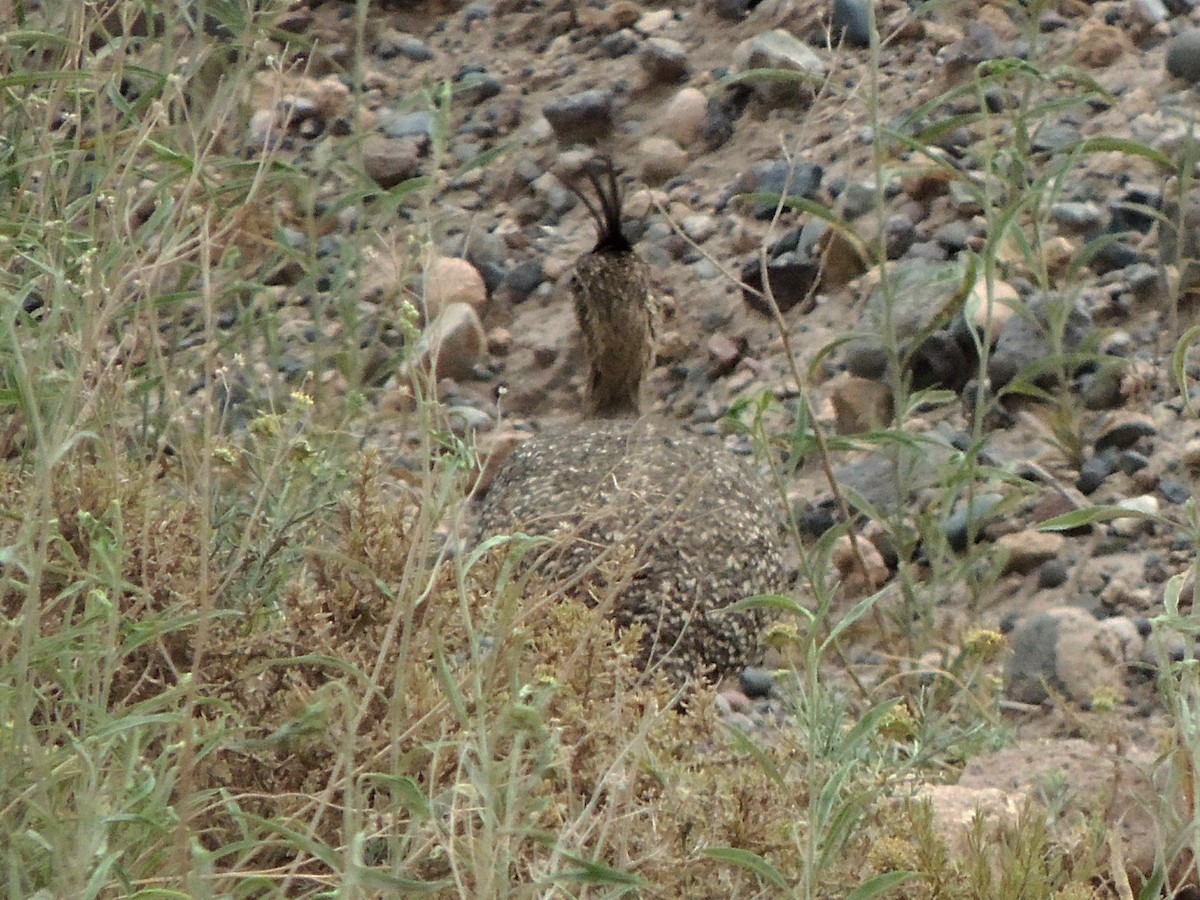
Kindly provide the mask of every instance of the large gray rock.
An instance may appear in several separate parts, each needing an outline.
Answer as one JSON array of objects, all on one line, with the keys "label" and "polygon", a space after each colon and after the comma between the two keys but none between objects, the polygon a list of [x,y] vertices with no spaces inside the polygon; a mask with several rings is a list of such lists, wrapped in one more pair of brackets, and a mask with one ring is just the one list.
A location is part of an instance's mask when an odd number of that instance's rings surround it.
[{"label": "large gray rock", "polygon": [[765,78],[755,82],[754,89],[762,100],[772,106],[781,106],[810,103],[815,94],[815,87],[826,74],[827,66],[814,51],[785,29],[776,29],[758,35],[739,44],[733,54],[734,69],[738,72],[762,69],[779,70],[784,75],[780,78]]}]

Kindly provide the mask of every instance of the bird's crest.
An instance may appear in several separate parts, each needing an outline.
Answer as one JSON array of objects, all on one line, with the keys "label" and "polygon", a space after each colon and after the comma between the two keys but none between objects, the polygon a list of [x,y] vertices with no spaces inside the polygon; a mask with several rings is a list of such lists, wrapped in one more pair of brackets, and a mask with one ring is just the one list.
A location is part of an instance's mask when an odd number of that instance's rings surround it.
[{"label": "bird's crest", "polygon": [[583,166],[583,173],[596,195],[595,203],[578,183],[571,182],[566,186],[581,200],[597,225],[597,243],[592,251],[598,253],[623,254],[632,252],[632,245],[623,232],[621,221],[621,193],[615,168],[610,156],[592,158]]}]

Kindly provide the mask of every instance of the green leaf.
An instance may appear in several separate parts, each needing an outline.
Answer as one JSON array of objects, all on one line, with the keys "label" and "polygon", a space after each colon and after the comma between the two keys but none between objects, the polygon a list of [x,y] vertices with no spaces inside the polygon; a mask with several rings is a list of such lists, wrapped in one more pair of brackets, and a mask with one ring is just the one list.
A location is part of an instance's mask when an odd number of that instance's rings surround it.
[{"label": "green leaf", "polygon": [[578,867],[551,874],[544,880],[549,883],[558,883],[563,882],[583,884],[621,886],[632,888],[644,888],[648,886],[646,880],[636,874],[601,863],[581,858],[575,854],[564,852],[563,854]]},{"label": "green leaf", "polygon": [[865,882],[846,896],[845,900],[870,900],[899,885],[918,877],[918,873],[910,871],[895,871],[876,876]]},{"label": "green leaf", "polygon": [[753,852],[731,847],[712,847],[701,850],[702,855],[718,861],[733,863],[752,872],[765,882],[786,891],[790,891],[790,886],[780,871],[769,862]]},{"label": "green leaf", "polygon": [[784,776],[772,759],[752,737],[735,726],[722,720],[722,724],[728,733],[735,747],[751,756],[774,783],[780,788],[784,788]]},{"label": "green leaf", "polygon": [[1108,505],[1098,505],[1065,513],[1042,522],[1037,528],[1042,531],[1064,531],[1123,518],[1135,518],[1149,520],[1157,520],[1156,516],[1137,510]]},{"label": "green leaf", "polygon": [[725,613],[759,609],[779,611],[789,613],[809,621],[813,620],[813,613],[801,605],[793,598],[779,594],[761,594],[742,600],[723,608],[719,613]]},{"label": "green leaf", "polygon": [[1188,387],[1186,372],[1187,355],[1190,348],[1200,335],[1200,325],[1195,325],[1185,331],[1176,344],[1172,356],[1172,371],[1178,388],[1183,396],[1184,402],[1190,414],[1195,413]]},{"label": "green leaf", "polygon": [[1115,137],[1091,137],[1083,140],[1069,149],[1085,153],[1118,152],[1148,160],[1167,173],[1175,172],[1177,167],[1170,157],[1160,151],[1139,142]]}]

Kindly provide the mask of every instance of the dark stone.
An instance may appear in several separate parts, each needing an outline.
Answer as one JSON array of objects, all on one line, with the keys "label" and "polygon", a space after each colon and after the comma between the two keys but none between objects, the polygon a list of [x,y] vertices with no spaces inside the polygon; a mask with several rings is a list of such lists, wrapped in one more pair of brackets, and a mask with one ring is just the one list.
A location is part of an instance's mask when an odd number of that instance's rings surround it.
[{"label": "dark stone", "polygon": [[864,0],[834,0],[832,22],[834,36],[844,37],[845,41],[852,46],[867,47],[870,43],[870,29],[869,10]]},{"label": "dark stone", "polygon": [[739,687],[746,696],[752,699],[769,696],[774,685],[772,674],[769,670],[758,667],[749,667],[739,673]]},{"label": "dark stone", "polygon": [[1148,187],[1130,187],[1121,198],[1110,202],[1109,207],[1111,218],[1108,229],[1112,233],[1133,232],[1148,234],[1157,220],[1156,211],[1162,208],[1162,194],[1155,189]]},{"label": "dark stone", "polygon": [[1080,129],[1074,124],[1063,122],[1050,125],[1037,132],[1031,145],[1034,152],[1057,152],[1077,143],[1081,140],[1082,136]]},{"label": "dark stone", "polygon": [[549,122],[560,142],[565,145],[580,142],[590,142],[606,136],[612,130],[614,97],[613,92],[597,89],[591,89],[547,102],[543,107],[543,114]]},{"label": "dark stone", "polygon": [[1149,459],[1145,455],[1134,450],[1126,450],[1119,455],[1118,462],[1118,468],[1127,475],[1131,475],[1149,465]]},{"label": "dark stone", "polygon": [[1191,492],[1188,486],[1177,481],[1169,479],[1160,479],[1158,485],[1158,489],[1167,501],[1173,504],[1180,505],[1188,501],[1191,497]]},{"label": "dark stone", "polygon": [[1192,83],[1200,82],[1200,28],[1190,28],[1178,34],[1168,42],[1166,53],[1166,69],[1169,74]]},{"label": "dark stone", "polygon": [[883,347],[863,341],[856,341],[850,345],[847,352],[846,361],[847,368],[850,373],[858,377],[875,380],[883,377],[887,369],[888,360],[886,351]]},{"label": "dark stone", "polygon": [[435,126],[433,114],[427,111],[418,111],[399,115],[380,115],[380,130],[387,136],[391,138],[426,138],[431,135]]},{"label": "dark stone", "polygon": [[963,388],[972,374],[970,362],[957,340],[946,331],[939,331],[929,336],[909,357],[908,366],[912,376],[912,386],[916,391],[936,387],[943,387],[956,392]]},{"label": "dark stone", "polygon": [[1081,467],[1076,482],[1077,489],[1086,496],[1094,493],[1116,468],[1114,454],[1103,454],[1088,458]]},{"label": "dark stone", "polygon": [[505,277],[504,284],[514,295],[514,300],[527,298],[542,283],[544,276],[541,262],[537,260],[527,260],[512,267]]},{"label": "dark stone", "polygon": [[1096,440],[1094,446],[1097,454],[1102,454],[1111,449],[1122,450],[1132,447],[1139,440],[1144,437],[1152,436],[1157,433],[1154,425],[1147,421],[1135,419],[1120,423],[1104,431]]},{"label": "dark stone", "polygon": [[750,0],[716,0],[715,9],[718,17],[730,21],[740,21],[747,16],[749,12],[756,4]]},{"label": "dark stone", "polygon": [[[998,390],[1027,370],[1034,383],[1043,387],[1053,386],[1057,375],[1056,367],[1047,365],[1053,353],[1072,354],[1078,352],[1092,331],[1092,323],[1089,315],[1079,303],[1071,298],[1052,294],[1036,296],[1029,301],[1028,307],[1033,316],[1015,315],[1009,317],[999,335],[988,365],[988,373],[993,389]],[[1062,347],[1052,346],[1048,325],[1051,315],[1060,315],[1061,311],[1052,309],[1053,304],[1070,303],[1062,336]]]},{"label": "dark stone", "polygon": [[947,520],[944,527],[944,532],[948,545],[957,552],[965,551],[972,536],[977,539],[982,535],[983,529],[992,514],[1002,501],[1000,494],[978,494],[966,502],[960,503]]},{"label": "dark stone", "polygon": [[461,75],[455,84],[455,98],[467,105],[477,105],[495,97],[502,92],[502,84],[500,80],[487,72],[470,71]]},{"label": "dark stone", "polygon": [[1066,582],[1069,576],[1068,570],[1065,564],[1056,558],[1045,562],[1039,567],[1037,585],[1039,589],[1052,589],[1060,586]]},{"label": "dark stone", "polygon": [[[778,196],[786,194],[786,198],[817,199],[825,172],[819,164],[803,163],[790,165],[783,160],[761,162],[755,165],[746,176],[741,177],[731,190],[732,195],[750,192]],[[776,202],[764,200],[753,205],[752,214],[758,219],[769,219],[775,214]]]},{"label": "dark stone", "polygon": [[[820,263],[794,261],[794,254],[788,254],[767,264],[767,276],[772,294],[781,313],[785,313],[809,297],[813,290],[820,273]],[[749,307],[766,315],[772,315],[771,305],[762,294],[764,287],[761,262],[757,259],[749,261],[741,272],[744,285],[743,298]]]},{"label": "dark stone", "polygon": [[968,247],[972,234],[970,226],[964,222],[955,220],[944,225],[938,229],[934,236],[936,243],[952,254],[958,253]]},{"label": "dark stone", "polygon": [[885,223],[884,230],[884,244],[886,256],[890,260],[897,260],[905,256],[914,245],[916,240],[916,230],[912,221],[906,216],[902,214],[896,214],[889,217]]},{"label": "dark stone", "polygon": [[600,43],[601,50],[608,58],[615,59],[631,54],[637,48],[637,36],[629,29],[622,29],[604,36]]},{"label": "dark stone", "polygon": [[1090,261],[1090,266],[1092,270],[1100,274],[1124,269],[1143,261],[1142,255],[1132,246],[1124,240],[1117,240],[1112,242],[1102,244]]}]

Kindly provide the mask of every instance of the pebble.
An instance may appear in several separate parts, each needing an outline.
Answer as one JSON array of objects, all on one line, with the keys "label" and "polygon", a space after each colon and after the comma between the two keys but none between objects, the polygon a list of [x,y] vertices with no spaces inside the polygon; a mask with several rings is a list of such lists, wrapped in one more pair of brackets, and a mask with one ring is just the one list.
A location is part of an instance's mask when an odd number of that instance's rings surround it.
[{"label": "pebble", "polygon": [[1104,691],[1119,700],[1125,696],[1124,673],[1126,660],[1121,631],[1108,627],[1084,610],[1074,607],[1060,607],[1018,622],[1008,637],[1012,653],[1007,662],[1004,679],[1006,696],[1023,703],[1040,704],[1051,698],[1051,690],[1082,706],[1088,706]]},{"label": "pebble", "polygon": [[475,309],[467,303],[454,303],[447,306],[427,327],[422,337],[420,357],[425,365],[434,369],[438,377],[459,380],[470,377],[486,345],[486,335]]},{"label": "pebble", "polygon": [[599,89],[590,89],[547,102],[543,107],[542,112],[560,143],[566,146],[579,142],[590,143],[608,135],[613,127],[614,96],[610,91]]},{"label": "pebble", "polygon": [[673,140],[681,146],[688,147],[700,138],[707,114],[708,101],[702,91],[692,87],[686,87],[679,90],[664,108],[661,115],[661,128],[663,135]]},{"label": "pebble", "polygon": [[870,43],[870,26],[869,9],[865,0],[834,0],[832,20],[834,36],[843,36],[848,45],[859,47],[867,47]]},{"label": "pebble", "polygon": [[431,321],[452,304],[465,303],[477,312],[482,312],[487,305],[488,297],[487,288],[481,275],[471,263],[464,259],[449,257],[437,257],[429,263],[425,270],[423,298],[426,318]]},{"label": "pebble", "polygon": [[427,138],[432,134],[435,126],[433,114],[424,110],[406,113],[381,113],[378,118],[378,127],[388,138]]},{"label": "pebble", "polygon": [[363,141],[362,152],[364,172],[383,189],[390,188],[416,176],[420,169],[420,149],[418,143],[411,139],[402,140],[378,135],[370,135]]},{"label": "pebble", "polygon": [[717,230],[717,221],[715,217],[704,213],[694,213],[683,217],[679,223],[681,229],[686,236],[697,244],[702,244],[714,235]]},{"label": "pebble", "polygon": [[1192,83],[1200,82],[1200,28],[1192,28],[1181,32],[1167,43],[1165,62],[1167,72],[1172,76],[1184,79]]},{"label": "pebble", "polygon": [[[1078,301],[1071,297],[1052,295],[1037,295],[1026,304],[1030,316],[1010,316],[998,337],[995,349],[989,361],[988,374],[994,388],[1003,387],[1029,367],[1053,357],[1056,352],[1074,353],[1082,347],[1092,330],[1091,316]],[[1062,333],[1062,348],[1052,346],[1049,334],[1049,323],[1053,305],[1065,303],[1070,306]],[[1044,386],[1054,383],[1053,371],[1040,373],[1035,382]]]},{"label": "pebble", "polygon": [[1060,559],[1049,559],[1039,567],[1037,585],[1040,590],[1052,589],[1065,584],[1069,576],[1069,571],[1067,567]]},{"label": "pebble", "polygon": [[1109,449],[1122,450],[1130,448],[1141,439],[1155,435],[1158,431],[1154,424],[1148,417],[1138,414],[1122,414],[1107,423],[1094,442],[1094,447],[1097,454],[1105,454]]},{"label": "pebble", "polygon": [[689,162],[687,152],[669,138],[661,137],[648,137],[639,144],[638,153],[641,158],[641,178],[646,184],[653,185],[661,184],[679,175],[687,166]]},{"label": "pebble", "polygon": [[774,676],[770,670],[757,667],[748,667],[740,672],[738,677],[739,687],[746,698],[753,699],[767,697],[771,692],[774,686]]},{"label": "pebble", "polygon": [[748,39],[737,46],[733,53],[734,70],[741,72],[760,69],[775,69],[805,73],[812,76],[812,83],[805,80],[790,81],[758,80],[753,83],[753,90],[759,98],[772,107],[808,103],[813,99],[815,83],[825,75],[827,67],[815,52],[789,32],[782,29],[776,29]]},{"label": "pebble", "polygon": [[979,538],[982,534],[984,527],[991,518],[1002,501],[1001,495],[993,493],[980,493],[972,497],[969,502],[960,502],[945,523],[943,529],[948,545],[958,553],[966,550],[970,537]]},{"label": "pebble", "polygon": [[1091,496],[1116,469],[1116,460],[1114,454],[1106,453],[1100,455],[1092,456],[1081,465],[1075,484],[1076,488],[1086,496]]},{"label": "pebble", "polygon": [[1045,563],[1056,558],[1062,553],[1066,540],[1061,533],[1045,532],[1029,529],[1003,535],[996,540],[997,548],[1008,555],[1004,566],[1004,574],[1012,572],[1027,574],[1039,568]]},{"label": "pebble", "polygon": [[639,63],[651,83],[656,85],[673,83],[685,80],[689,73],[689,67],[686,50],[680,42],[667,38],[655,37],[647,40],[643,45],[638,58]]}]

